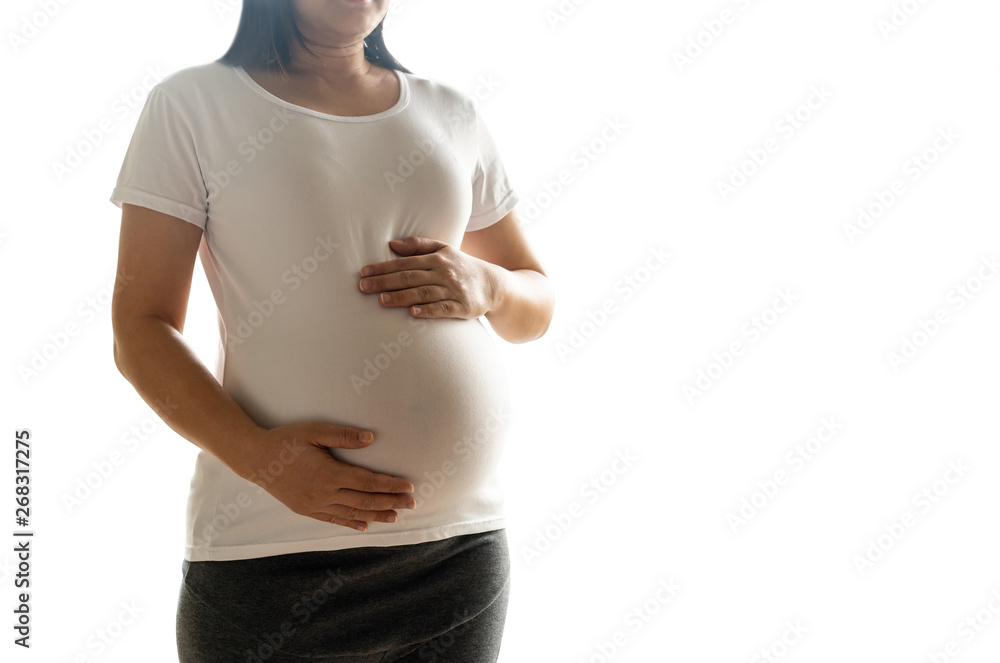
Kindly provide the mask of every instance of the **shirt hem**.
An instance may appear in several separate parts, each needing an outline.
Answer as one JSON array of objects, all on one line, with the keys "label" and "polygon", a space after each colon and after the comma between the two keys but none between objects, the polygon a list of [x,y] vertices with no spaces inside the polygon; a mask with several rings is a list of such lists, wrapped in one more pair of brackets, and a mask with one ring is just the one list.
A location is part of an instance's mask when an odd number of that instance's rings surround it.
[{"label": "shirt hem", "polygon": [[179,218],[204,230],[206,225],[206,213],[182,203],[154,194],[128,187],[115,187],[109,200],[121,209],[123,203],[127,203],[148,208],[165,214]]},{"label": "shirt hem", "polygon": [[342,534],[319,539],[252,544],[218,547],[195,547],[189,544],[185,544],[184,559],[188,561],[232,561],[303,552],[331,551],[365,547],[384,547],[415,544],[435,541],[462,535],[486,532],[506,527],[506,517],[482,521],[460,523],[399,532]]},{"label": "shirt hem", "polygon": [[466,228],[466,232],[474,231],[484,229],[498,222],[514,209],[519,201],[519,198],[514,190],[510,190],[497,207],[490,211],[471,216]]}]

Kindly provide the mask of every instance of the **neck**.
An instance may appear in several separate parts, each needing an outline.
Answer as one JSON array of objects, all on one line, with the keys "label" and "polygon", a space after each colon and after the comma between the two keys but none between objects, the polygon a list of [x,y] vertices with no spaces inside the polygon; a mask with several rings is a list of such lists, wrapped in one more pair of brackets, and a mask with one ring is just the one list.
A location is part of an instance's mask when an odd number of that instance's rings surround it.
[{"label": "neck", "polygon": [[330,45],[313,42],[306,39],[307,43],[313,54],[307,53],[297,41],[293,47],[291,65],[288,73],[307,80],[312,80],[336,87],[350,86],[364,80],[374,67],[364,56],[363,39],[347,46]]}]

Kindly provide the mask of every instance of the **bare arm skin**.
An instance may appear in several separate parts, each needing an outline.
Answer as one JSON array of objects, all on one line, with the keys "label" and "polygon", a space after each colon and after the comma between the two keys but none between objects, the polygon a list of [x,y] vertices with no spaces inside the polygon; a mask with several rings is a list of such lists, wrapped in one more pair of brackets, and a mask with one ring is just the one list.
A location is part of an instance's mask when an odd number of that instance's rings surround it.
[{"label": "bare arm skin", "polygon": [[117,273],[131,277],[126,285],[117,289],[112,301],[112,316],[115,364],[124,377],[131,382],[139,394],[173,430],[183,437],[222,460],[239,474],[239,469],[225,460],[239,458],[243,441],[265,432],[226,393],[216,379],[194,355],[182,337],[195,260],[203,231],[195,225],[159,212],[125,203],[123,207]]},{"label": "bare arm skin", "polygon": [[547,331],[554,311],[555,299],[554,288],[528,244],[520,228],[513,210],[496,223],[480,230],[465,233],[461,247],[463,252],[488,262],[493,275],[494,305],[485,315],[491,326],[501,338],[512,343],[522,343],[538,339]]},{"label": "bare arm skin", "polygon": [[367,521],[393,522],[397,518],[393,508],[412,508],[415,502],[407,493],[414,491],[411,483],[401,478],[378,474],[334,460],[328,447],[361,448],[372,441],[361,441],[361,430],[318,422],[301,422],[268,430],[254,422],[229,395],[185,343],[182,336],[196,255],[204,231],[181,219],[139,206],[123,203],[117,274],[127,285],[118,286],[111,302],[115,363],[121,373],[172,430],[215,457],[240,476],[251,481],[283,452],[285,443],[297,440],[305,447],[279,476],[259,485],[296,513],[365,531]]}]

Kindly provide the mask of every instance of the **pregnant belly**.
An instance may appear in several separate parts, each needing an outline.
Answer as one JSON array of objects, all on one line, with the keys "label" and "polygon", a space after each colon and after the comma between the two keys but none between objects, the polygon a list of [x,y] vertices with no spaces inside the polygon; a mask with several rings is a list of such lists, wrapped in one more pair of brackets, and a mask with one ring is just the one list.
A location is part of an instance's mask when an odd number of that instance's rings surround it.
[{"label": "pregnant belly", "polygon": [[401,510],[396,524],[371,523],[369,531],[389,531],[431,521],[445,513],[460,514],[463,507],[477,513],[482,505],[500,500],[496,471],[503,448],[510,415],[508,378],[494,341],[480,320],[415,319],[403,308],[353,320],[330,321],[333,327],[283,328],[282,324],[265,325],[225,358],[224,387],[255,421],[268,428],[301,421],[318,421],[370,430],[376,435],[373,444],[363,449],[334,449],[334,458],[372,471],[405,478],[415,486],[416,510]]}]

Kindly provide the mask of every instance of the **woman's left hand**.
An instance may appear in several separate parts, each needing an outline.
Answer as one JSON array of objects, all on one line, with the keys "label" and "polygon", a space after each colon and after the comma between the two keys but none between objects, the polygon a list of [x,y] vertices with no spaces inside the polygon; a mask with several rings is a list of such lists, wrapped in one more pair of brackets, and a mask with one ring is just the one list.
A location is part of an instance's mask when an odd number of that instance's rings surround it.
[{"label": "woman's left hand", "polygon": [[379,302],[386,307],[410,307],[411,315],[422,318],[450,318],[473,319],[488,313],[496,305],[496,266],[463,252],[435,239],[420,237],[409,237],[403,240],[393,240],[389,242],[392,251],[405,257],[364,266],[361,271],[363,278],[359,283],[360,291],[370,294],[379,293]]}]

